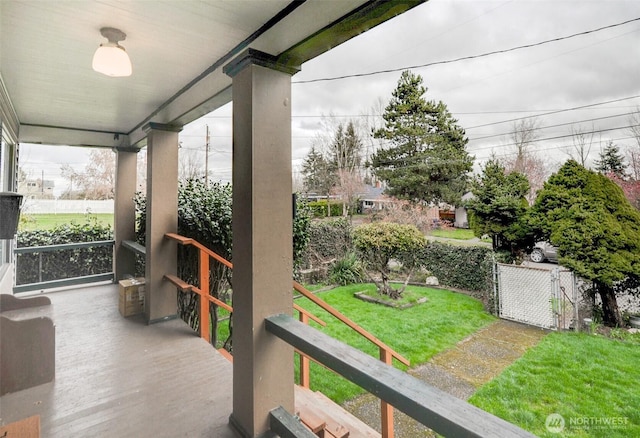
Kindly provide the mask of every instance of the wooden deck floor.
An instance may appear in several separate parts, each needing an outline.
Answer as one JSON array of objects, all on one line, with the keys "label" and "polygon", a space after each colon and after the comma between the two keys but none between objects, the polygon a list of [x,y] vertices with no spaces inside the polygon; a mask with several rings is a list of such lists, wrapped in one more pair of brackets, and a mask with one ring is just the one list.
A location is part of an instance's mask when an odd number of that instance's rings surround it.
[{"label": "wooden deck floor", "polygon": [[51,316],[56,327],[56,378],[54,382],[0,397],[0,424],[5,424],[37,414],[41,416],[42,437],[236,437],[227,422],[232,409],[232,365],[209,345],[198,337],[181,321],[175,320],[148,326],[141,317],[122,318],[118,311],[118,290],[116,285],[77,289],[49,294],[53,305],[35,310],[6,312],[7,316],[18,319],[23,314]]}]

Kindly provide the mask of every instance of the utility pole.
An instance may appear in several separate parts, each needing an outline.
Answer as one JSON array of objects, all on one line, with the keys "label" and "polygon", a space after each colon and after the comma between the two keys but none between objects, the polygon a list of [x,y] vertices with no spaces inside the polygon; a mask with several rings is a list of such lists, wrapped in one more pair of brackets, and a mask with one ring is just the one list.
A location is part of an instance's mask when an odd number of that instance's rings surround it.
[{"label": "utility pole", "polygon": [[205,187],[209,188],[208,187],[208,166],[209,154],[210,140],[209,127],[207,123],[206,127],[206,131],[205,158]]}]

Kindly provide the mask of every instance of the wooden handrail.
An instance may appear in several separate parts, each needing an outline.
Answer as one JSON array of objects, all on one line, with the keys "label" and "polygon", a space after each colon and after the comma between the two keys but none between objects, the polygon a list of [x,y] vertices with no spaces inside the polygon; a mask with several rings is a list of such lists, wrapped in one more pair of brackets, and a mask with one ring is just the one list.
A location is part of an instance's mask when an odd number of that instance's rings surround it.
[{"label": "wooden handrail", "polygon": [[175,276],[166,274],[164,278],[171,282],[183,292],[192,292],[196,293],[201,296],[203,296],[211,302],[219,306],[232,313],[234,309],[226,303],[213,296],[206,294],[199,288],[193,285],[189,284],[185,282],[181,279]]},{"label": "wooden handrail", "polygon": [[400,362],[407,366],[410,366],[410,361],[392,349],[383,342],[361,327],[356,323],[347,317],[324,301],[319,298],[299,283],[293,280],[294,289],[313,302],[335,317],[355,331],[380,348],[387,351]]},{"label": "wooden handrail", "polygon": [[325,322],[307,310],[298,305],[294,303],[293,306],[296,311],[317,323],[322,326],[326,326],[326,322]]},{"label": "wooden handrail", "polygon": [[227,267],[233,269],[232,263],[200,243],[191,238],[189,238],[173,233],[166,233],[165,237],[178,241],[182,245],[191,245],[196,247]]},{"label": "wooden handrail", "polygon": [[[410,366],[410,361],[392,349],[370,333],[365,330],[356,323],[334,308],[324,301],[319,298],[295,280],[294,279],[293,284],[294,289],[342,322],[380,348],[387,350],[391,355],[406,366]],[[233,264],[198,242],[191,238],[189,238],[173,233],[168,233],[164,236],[177,241],[182,245],[192,245],[207,253],[210,256],[231,269],[233,269]]]},{"label": "wooden handrail", "polygon": [[384,364],[363,352],[306,325],[300,323],[288,315],[282,314],[266,318],[265,324],[266,330],[372,394],[393,403],[396,407],[424,425],[445,436],[463,437],[503,437],[534,438],[534,435],[502,419],[497,417],[393,367]]},{"label": "wooden handrail", "polygon": [[[173,283],[182,290],[196,293],[233,313],[233,308],[225,303],[209,295],[209,257],[213,258],[228,268],[233,269],[232,263],[195,240],[175,233],[166,233],[165,237],[176,241],[182,245],[191,245],[199,249],[199,264],[200,288],[189,284],[172,275],[165,275],[165,278]],[[394,358],[408,367],[410,362],[363,328],[333,307],[315,295],[299,283],[293,280],[293,288],[314,303],[378,347],[380,355],[379,359],[390,366]],[[394,438],[393,419],[393,407],[381,398],[381,414],[382,438]],[[201,298],[200,303],[200,335],[210,342],[209,329],[209,313]],[[299,350],[300,360],[300,385],[309,388],[309,356]],[[299,312],[301,322],[308,325],[309,318],[323,326],[327,325],[313,314],[294,303],[293,308]]]}]

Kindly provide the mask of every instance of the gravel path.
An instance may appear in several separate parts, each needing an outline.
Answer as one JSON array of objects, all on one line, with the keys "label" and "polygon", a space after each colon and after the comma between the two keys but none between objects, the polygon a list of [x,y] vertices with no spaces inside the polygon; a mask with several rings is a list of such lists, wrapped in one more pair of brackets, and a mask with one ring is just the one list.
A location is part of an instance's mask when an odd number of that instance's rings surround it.
[{"label": "gravel path", "polygon": [[[509,321],[499,320],[461,341],[453,348],[434,356],[429,362],[407,371],[412,375],[458,398],[466,400],[480,387],[497,376],[530,348],[538,343],[548,332],[544,330]],[[342,404],[344,408],[373,428],[380,431],[380,401],[369,393]],[[418,422],[396,410],[394,414],[395,437],[400,438],[435,437],[435,433]]]}]

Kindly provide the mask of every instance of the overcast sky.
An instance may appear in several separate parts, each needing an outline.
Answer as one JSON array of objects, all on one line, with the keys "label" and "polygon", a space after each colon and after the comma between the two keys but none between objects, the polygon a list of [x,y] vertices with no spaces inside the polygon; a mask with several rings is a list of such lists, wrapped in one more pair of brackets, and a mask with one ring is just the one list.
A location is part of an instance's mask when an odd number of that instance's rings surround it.
[{"label": "overcast sky", "polygon": [[[640,108],[640,81],[640,25],[638,21],[555,42],[499,54],[451,63],[410,69],[421,75],[428,90],[424,98],[444,102],[469,137],[468,151],[481,163],[493,152],[499,156],[514,152],[509,137],[514,122],[495,123],[535,115],[540,128],[535,150],[556,168],[568,157],[566,151],[572,143],[571,130],[595,131],[591,159],[597,158],[601,142],[612,140],[623,148],[632,143],[627,130],[618,128],[629,125],[629,114]],[[292,91],[293,165],[299,167],[314,140],[328,123],[348,122],[350,118],[361,123],[387,103],[400,75],[400,71],[337,80],[303,83],[305,81],[415,66],[534,44],[640,18],[640,0],[547,0],[521,1],[432,0],[383,24],[304,64],[301,72],[293,77]],[[227,106],[185,127],[181,134],[182,146],[187,150],[204,151],[206,124],[211,132],[210,168],[214,180],[229,181],[231,176],[231,107]],[[56,193],[62,192],[67,184],[59,178],[60,164],[67,162],[81,171],[87,150],[72,149],[73,153],[61,154],[59,149],[36,154],[23,145],[20,157],[33,176],[56,180]],[[542,116],[543,113],[611,101],[616,102]]]}]

